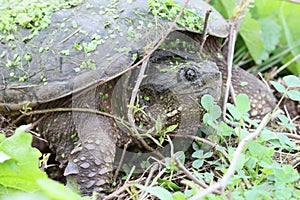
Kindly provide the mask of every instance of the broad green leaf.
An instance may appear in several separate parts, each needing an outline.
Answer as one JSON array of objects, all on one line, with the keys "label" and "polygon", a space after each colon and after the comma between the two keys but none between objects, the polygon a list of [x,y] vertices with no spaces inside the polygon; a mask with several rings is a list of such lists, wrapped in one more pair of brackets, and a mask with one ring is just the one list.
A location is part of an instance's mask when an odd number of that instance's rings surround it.
[{"label": "broad green leaf", "polygon": [[242,114],[246,114],[250,109],[250,102],[248,96],[245,94],[239,94],[238,96],[237,94],[236,101],[236,106],[238,111]]},{"label": "broad green leaf", "polygon": [[287,93],[288,97],[294,101],[300,101],[300,92],[295,90],[289,90]]},{"label": "broad green leaf", "polygon": [[235,8],[236,0],[213,0],[209,3],[211,4],[227,19],[228,19],[233,15]]},{"label": "broad green leaf", "polygon": [[145,191],[156,197],[157,197],[161,200],[174,200],[174,199],[171,193],[167,190],[161,187],[156,186],[154,187],[147,187],[139,184],[135,184],[136,187],[140,188],[140,189]]},{"label": "broad green leaf", "polygon": [[203,158],[203,150],[199,150],[195,151],[192,155],[193,158]]},{"label": "broad green leaf", "polygon": [[[280,10],[279,17],[282,24],[283,29],[285,37],[282,38],[282,41],[284,41],[289,45],[287,46],[292,47],[294,43],[298,40],[299,40],[300,30],[299,24],[300,10],[300,6],[294,6],[296,5],[291,3],[285,2],[284,1],[281,5]],[[297,61],[287,68],[290,69],[295,74],[299,75],[300,73],[300,59],[297,60]],[[299,48],[295,48],[291,49],[291,53],[294,57],[300,53],[300,46]],[[285,60],[286,63],[289,60]]]},{"label": "broad green leaf", "polygon": [[267,56],[264,50],[264,45],[262,39],[262,33],[260,24],[258,21],[251,17],[250,13],[247,13],[244,17],[242,22],[241,23],[240,27],[239,32],[245,43],[249,51],[249,52],[256,63],[260,63],[263,59],[267,58]]},{"label": "broad green leaf", "polygon": [[204,95],[203,96],[201,99],[201,104],[205,110],[209,111],[213,108],[214,100],[212,96],[210,95],[206,95],[208,94]]},{"label": "broad green leaf", "polygon": [[281,187],[276,190],[275,191],[274,196],[278,199],[291,199],[292,193],[289,189],[284,187]]},{"label": "broad green leaf", "polygon": [[270,82],[275,88],[278,92],[282,93],[286,92],[286,88],[281,84],[277,82],[273,81],[270,81]]},{"label": "broad green leaf", "polygon": [[286,83],[288,87],[300,87],[300,79],[296,76],[292,75],[288,75],[284,77],[283,78],[284,82]]},{"label": "broad green leaf", "polygon": [[211,116],[213,120],[215,120],[219,118],[220,118],[220,117],[222,113],[222,111],[219,105],[213,105],[212,109],[210,113]]},{"label": "broad green leaf", "polygon": [[241,116],[237,108],[233,105],[229,103],[227,103],[227,108],[230,113],[234,118],[234,119],[238,120],[242,117]]},{"label": "broad green leaf", "polygon": [[194,161],[193,160],[192,166],[196,169],[198,169],[203,166],[204,162],[204,160],[202,159],[198,159]]},{"label": "broad green leaf", "polygon": [[245,199],[248,200],[266,199],[273,199],[270,196],[269,192],[267,191],[266,190],[264,187],[259,187],[261,188],[253,188],[250,190],[245,191],[244,196],[245,194]]},{"label": "broad green leaf", "polygon": [[292,166],[288,165],[284,165],[284,166],[280,168],[276,168],[274,169],[274,173],[276,180],[282,182],[286,183],[290,183],[298,180],[300,176],[299,175],[299,174]]},{"label": "broad green leaf", "polygon": [[72,191],[68,188],[61,184],[50,179],[45,179],[38,179],[37,182],[43,192],[52,199],[61,200],[73,200],[80,199],[80,196]]},{"label": "broad green leaf", "polygon": [[[262,0],[258,0],[260,1],[255,1],[255,6],[251,11],[257,20],[258,19],[266,18],[272,16],[276,17],[276,22],[281,25],[281,34],[280,43],[282,46],[286,46],[290,49],[291,53],[287,55],[284,59],[281,60],[282,63],[285,63],[289,61],[294,57],[300,52],[300,46],[294,48],[295,44],[299,41],[300,29],[299,23],[300,13],[300,8],[297,4],[286,1]],[[288,68],[293,74],[300,75],[300,59],[296,60],[298,61],[289,65]]]},{"label": "broad green leaf", "polygon": [[274,151],[273,150],[272,148],[268,147],[265,146],[255,141],[253,141],[249,143],[249,151],[253,157],[255,157],[259,159],[263,160],[267,158],[272,155]]},{"label": "broad green leaf", "polygon": [[31,148],[32,139],[32,135],[28,133],[22,133],[29,126],[22,126],[18,128],[12,136],[4,140],[0,145],[0,151],[12,158],[0,164],[0,184],[6,187],[13,188],[25,191],[36,191],[39,187],[35,181],[40,178],[45,178],[48,176],[39,169],[39,158],[42,154],[35,148]]},{"label": "broad green leaf", "polygon": [[262,39],[264,46],[264,47],[267,52],[268,53],[273,51],[279,43],[279,40],[281,36],[281,27],[277,22],[275,16],[271,16],[265,18],[259,19],[259,22],[261,26],[262,34]]},{"label": "broad green leaf", "polygon": [[[50,200],[52,199],[48,197],[44,194],[36,192],[36,193],[17,192],[13,192],[13,193],[6,194],[2,196],[3,195],[0,195],[0,198],[2,200]],[[1,187],[0,189],[0,194],[1,194]]]},{"label": "broad green leaf", "polygon": [[173,194],[173,198],[176,200],[186,200],[186,198],[184,194],[180,192],[176,192]]}]

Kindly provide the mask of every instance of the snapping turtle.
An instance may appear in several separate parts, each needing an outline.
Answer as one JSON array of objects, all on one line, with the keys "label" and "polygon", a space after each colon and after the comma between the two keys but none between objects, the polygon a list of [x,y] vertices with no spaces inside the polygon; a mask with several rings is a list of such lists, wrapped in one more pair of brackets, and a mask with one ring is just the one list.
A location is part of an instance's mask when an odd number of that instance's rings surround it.
[{"label": "snapping turtle", "polygon": [[[1,64],[0,112],[13,118],[19,115],[24,105],[36,110],[62,107],[69,108],[67,112],[55,112],[39,117],[38,130],[49,143],[51,148],[57,155],[57,159],[65,169],[64,175],[72,182],[76,182],[84,195],[89,195],[94,191],[108,190],[111,182],[116,145],[121,145],[130,140],[129,131],[110,117],[92,113],[90,109],[101,110],[123,117],[127,115],[127,105],[136,82],[139,78],[139,67],[119,78],[121,74],[148,54],[165,34],[175,16],[164,17],[152,11],[159,5],[159,1],[149,1],[137,0],[130,3],[125,0],[107,1],[86,0],[81,4],[53,12],[49,26],[32,36],[32,30],[19,27],[13,38],[3,37],[0,47],[2,53]],[[189,3],[187,11],[162,44],[143,64],[147,65],[146,77],[142,80],[135,104],[139,107],[144,107],[143,112],[136,112],[134,119],[137,125],[143,124],[149,127],[159,116],[164,127],[178,125],[174,131],[183,134],[192,134],[199,126],[203,113],[199,100],[204,94],[210,94],[218,101],[221,97],[222,79],[226,78],[226,63],[221,50],[221,39],[228,36],[228,24],[215,10],[211,13],[207,28],[207,37],[202,37],[201,28],[206,11],[213,8],[203,2],[194,0]],[[274,100],[269,98],[270,94],[262,83],[253,76],[237,68],[233,72],[233,83],[237,91],[249,94],[252,102],[265,101],[265,105],[256,104],[260,113],[271,110]],[[164,5],[168,9],[179,9],[175,5],[183,5],[182,1],[176,0],[174,6]],[[238,87],[243,78],[249,84],[243,87]],[[203,50],[199,51],[202,41],[204,43]],[[189,16],[195,19],[191,25]],[[181,25],[190,24],[190,27]],[[202,20],[201,24],[196,20]],[[201,39],[206,38],[205,42]]]}]

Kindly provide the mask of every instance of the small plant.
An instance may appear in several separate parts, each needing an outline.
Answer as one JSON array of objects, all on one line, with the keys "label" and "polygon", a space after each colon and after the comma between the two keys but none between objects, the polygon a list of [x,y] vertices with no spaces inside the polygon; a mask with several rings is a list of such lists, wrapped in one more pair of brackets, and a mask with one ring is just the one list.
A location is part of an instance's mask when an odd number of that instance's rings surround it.
[{"label": "small plant", "polygon": [[35,148],[31,147],[32,139],[32,134],[23,132],[31,125],[28,125],[19,127],[11,137],[7,138],[4,135],[0,134],[0,199],[12,199],[16,198],[21,199],[56,199],[61,200],[70,199],[82,199],[79,195],[73,192],[61,184],[54,181],[48,178],[45,172],[41,171],[39,168],[40,163],[42,163],[43,167],[47,167],[47,155],[43,157],[42,162],[38,159],[43,155]]}]

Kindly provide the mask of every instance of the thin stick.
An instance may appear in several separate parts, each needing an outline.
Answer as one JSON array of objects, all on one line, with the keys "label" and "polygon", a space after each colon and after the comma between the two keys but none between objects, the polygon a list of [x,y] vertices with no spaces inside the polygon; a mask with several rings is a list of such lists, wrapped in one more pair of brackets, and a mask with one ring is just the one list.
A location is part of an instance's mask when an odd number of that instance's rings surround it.
[{"label": "thin stick", "polygon": [[229,178],[233,175],[234,175],[237,164],[244,148],[248,143],[250,141],[258,137],[259,134],[270,120],[270,114],[267,114],[262,120],[260,124],[254,132],[250,134],[241,141],[238,146],[235,152],[234,151],[233,159],[227,171],[224,175],[222,179],[214,185],[211,186],[204,190],[199,194],[189,199],[190,200],[196,200],[201,199],[210,194],[219,190],[219,189],[224,190],[228,182]]},{"label": "thin stick", "polygon": [[113,182],[116,182],[118,175],[123,163],[126,151],[128,147],[129,143],[131,143],[131,141],[129,141],[124,145],[124,149],[123,149],[120,161],[114,175]]},{"label": "thin stick", "polygon": [[31,111],[24,113],[15,120],[13,121],[13,125],[14,124],[20,121],[23,117],[32,115],[43,114],[51,113],[56,112],[84,112],[89,113],[98,114],[112,118],[116,120],[121,121],[121,119],[115,116],[108,113],[99,111],[94,109],[82,108],[53,108],[51,109],[47,109]]},{"label": "thin stick", "polygon": [[201,42],[200,51],[201,53],[204,46],[206,40],[207,34],[207,29],[209,17],[212,11],[211,9],[209,10],[207,10],[205,16],[204,25],[202,35]]},{"label": "thin stick", "polygon": [[[236,39],[238,30],[241,20],[249,6],[251,0],[246,0],[239,3],[241,4],[237,6],[236,9],[235,15],[230,19],[230,25],[229,42],[228,46],[227,67],[227,75],[226,88],[224,97],[223,108],[223,114],[222,116],[224,121],[227,122],[226,115],[227,106],[226,106],[228,99],[230,90],[232,94],[234,94],[233,87],[231,86],[232,70],[233,61],[235,44]],[[232,98],[235,103],[235,96],[233,95]]]},{"label": "thin stick", "polygon": [[114,199],[120,195],[122,193],[129,187],[140,182],[142,180],[140,179],[136,179],[138,180],[131,181],[125,184],[117,190],[105,197],[104,198],[103,200],[107,200]]},{"label": "thin stick", "polygon": [[292,59],[283,65],[273,73],[271,74],[271,78],[269,79],[271,79],[278,75],[278,73],[279,73],[286,68],[291,64],[296,61],[300,58],[300,53],[298,54]]},{"label": "thin stick", "polygon": [[72,33],[60,42],[57,44],[61,44],[65,42],[78,32],[81,30],[79,28],[77,29]]}]

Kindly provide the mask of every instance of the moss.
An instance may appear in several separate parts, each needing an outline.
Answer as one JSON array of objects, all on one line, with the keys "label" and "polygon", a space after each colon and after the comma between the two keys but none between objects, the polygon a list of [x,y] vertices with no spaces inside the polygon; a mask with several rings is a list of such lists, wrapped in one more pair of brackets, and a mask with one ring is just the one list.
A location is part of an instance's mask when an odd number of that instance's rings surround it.
[{"label": "moss", "polygon": [[[177,4],[172,0],[148,0],[148,4],[150,8],[150,11],[154,16],[158,16],[162,18],[171,22],[174,21],[174,20],[182,8],[182,6]],[[202,17],[197,14],[195,10],[186,8],[183,12],[182,16],[178,19],[177,24],[178,26],[188,28],[192,30],[201,32],[203,28],[203,24],[204,20],[203,17]]]}]

